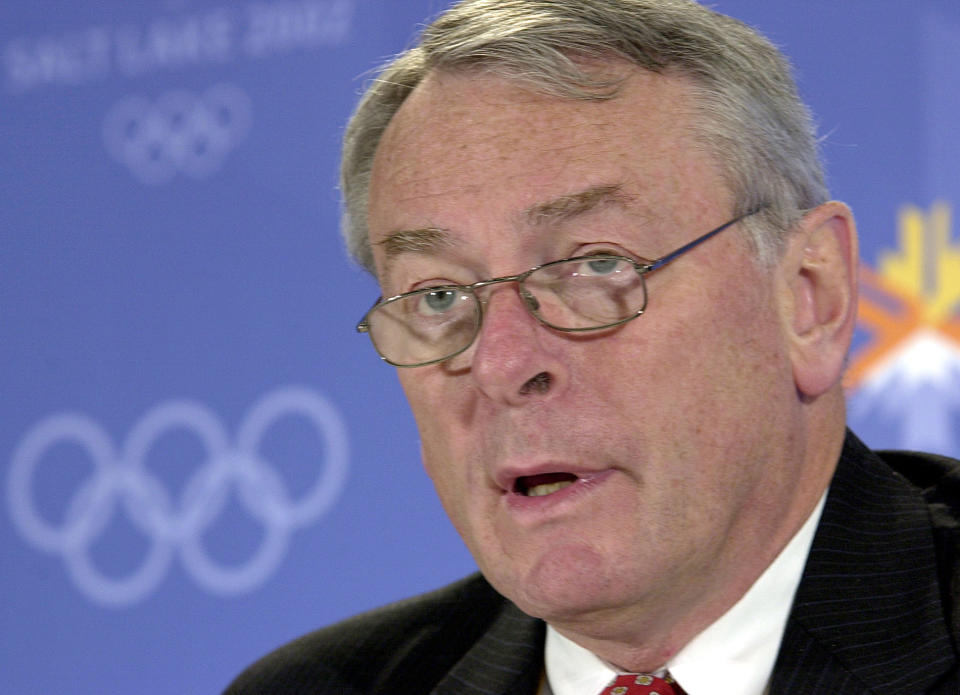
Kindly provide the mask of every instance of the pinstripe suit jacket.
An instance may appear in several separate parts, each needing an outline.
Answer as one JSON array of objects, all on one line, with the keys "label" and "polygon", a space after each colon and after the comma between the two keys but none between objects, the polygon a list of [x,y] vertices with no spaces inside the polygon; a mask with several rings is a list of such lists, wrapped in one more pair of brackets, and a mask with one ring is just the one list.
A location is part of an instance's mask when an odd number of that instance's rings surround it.
[{"label": "pinstripe suit jacket", "polygon": [[[956,641],[960,615],[960,530],[960,463],[929,455],[873,453],[849,433],[788,623],[771,684],[770,695],[957,695],[960,691]],[[255,663],[234,682],[224,695],[334,695],[533,695],[541,678],[544,623],[525,615],[476,575],[438,591],[368,613],[300,638]]]}]

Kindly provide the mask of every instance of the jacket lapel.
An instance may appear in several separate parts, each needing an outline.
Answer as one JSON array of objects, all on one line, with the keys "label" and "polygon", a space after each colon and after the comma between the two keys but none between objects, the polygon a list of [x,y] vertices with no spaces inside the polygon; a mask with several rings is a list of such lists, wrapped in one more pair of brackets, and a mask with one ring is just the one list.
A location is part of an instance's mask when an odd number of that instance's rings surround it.
[{"label": "jacket lapel", "polygon": [[543,668],[543,655],[545,628],[544,623],[523,613],[512,604],[504,601],[504,609],[491,625],[490,629],[482,636],[431,692],[431,695],[535,695]]},{"label": "jacket lapel", "polygon": [[787,626],[771,685],[771,695],[797,695],[826,693],[846,695],[955,692],[942,683],[946,674],[955,668],[955,659],[941,604],[937,560],[929,512],[921,495],[849,432]]}]

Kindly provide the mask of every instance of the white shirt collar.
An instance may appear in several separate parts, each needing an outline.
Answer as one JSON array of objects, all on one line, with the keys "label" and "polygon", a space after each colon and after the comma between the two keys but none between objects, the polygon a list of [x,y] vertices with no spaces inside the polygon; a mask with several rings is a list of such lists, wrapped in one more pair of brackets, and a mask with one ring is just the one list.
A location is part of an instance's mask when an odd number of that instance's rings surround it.
[{"label": "white shirt collar", "polygon": [[[800,529],[771,564],[737,603],[678,652],[659,673],[668,670],[689,695],[763,695],[771,676],[790,610],[820,517],[826,496],[825,492],[816,507]],[[548,625],[545,650],[546,679],[540,695],[579,695],[599,693],[617,673],[612,667],[589,651],[566,638]]]}]

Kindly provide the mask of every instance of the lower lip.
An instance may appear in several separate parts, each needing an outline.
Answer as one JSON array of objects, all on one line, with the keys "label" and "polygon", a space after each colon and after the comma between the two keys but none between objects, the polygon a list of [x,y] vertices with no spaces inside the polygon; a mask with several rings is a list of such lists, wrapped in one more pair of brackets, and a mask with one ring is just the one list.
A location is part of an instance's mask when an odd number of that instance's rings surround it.
[{"label": "lower lip", "polygon": [[510,510],[517,513],[542,513],[549,510],[553,511],[573,504],[591,494],[615,472],[609,470],[579,478],[571,484],[553,493],[547,495],[531,497],[512,491],[504,494],[505,503]]}]

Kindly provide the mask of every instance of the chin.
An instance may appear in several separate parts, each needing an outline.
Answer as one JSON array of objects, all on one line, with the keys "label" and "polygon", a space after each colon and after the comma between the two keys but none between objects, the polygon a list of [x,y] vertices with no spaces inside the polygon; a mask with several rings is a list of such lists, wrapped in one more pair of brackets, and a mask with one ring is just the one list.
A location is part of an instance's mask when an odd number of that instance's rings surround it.
[{"label": "chin", "polygon": [[533,565],[507,578],[495,569],[486,575],[495,588],[514,602],[525,613],[552,622],[561,621],[596,610],[601,610],[615,603],[617,598],[612,595],[623,586],[615,580],[608,561],[593,548],[584,544],[557,547],[536,560]]}]

